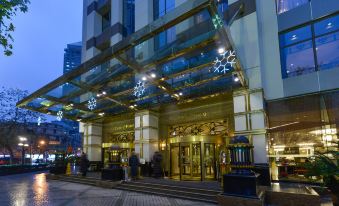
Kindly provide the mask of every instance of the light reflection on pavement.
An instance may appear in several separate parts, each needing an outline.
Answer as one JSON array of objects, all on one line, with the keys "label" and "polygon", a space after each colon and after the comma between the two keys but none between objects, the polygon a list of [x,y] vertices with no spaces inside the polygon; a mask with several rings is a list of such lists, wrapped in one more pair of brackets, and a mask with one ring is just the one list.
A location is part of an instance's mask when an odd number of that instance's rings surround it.
[{"label": "light reflection on pavement", "polygon": [[110,205],[119,206],[124,205],[128,206],[135,205],[160,206],[165,205],[172,206],[170,205],[180,206],[197,205],[195,206],[212,205],[201,202],[196,202],[174,198],[163,197],[151,195],[147,195],[140,193],[129,192],[112,189],[107,189],[84,185],[52,180],[46,181],[45,173],[33,173],[5,176],[0,176],[0,206],[43,206],[56,205],[61,206],[78,205],[101,206]]}]

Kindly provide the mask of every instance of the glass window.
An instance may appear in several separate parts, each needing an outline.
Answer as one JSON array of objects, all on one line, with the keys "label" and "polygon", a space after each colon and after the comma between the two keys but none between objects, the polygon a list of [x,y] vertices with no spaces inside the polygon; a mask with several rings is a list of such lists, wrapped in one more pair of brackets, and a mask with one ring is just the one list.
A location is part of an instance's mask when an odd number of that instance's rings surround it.
[{"label": "glass window", "polygon": [[276,0],[277,9],[277,13],[280,14],[295,8],[299,6],[303,5],[309,2],[309,0]]},{"label": "glass window", "polygon": [[324,34],[335,31],[339,30],[339,15],[337,16],[331,17],[314,24],[314,28],[315,34],[316,36]]},{"label": "glass window", "polygon": [[[158,19],[159,17],[163,16],[167,13],[175,8],[175,0],[155,0],[154,3],[154,20]],[[160,49],[166,45],[175,41],[176,39],[176,28],[174,27],[171,28],[163,32],[153,40],[155,40],[155,50],[156,50]]]},{"label": "glass window", "polygon": [[333,68],[339,66],[339,32],[335,33],[333,33],[328,35],[317,38],[316,39],[316,48],[317,54],[318,68],[321,70]]},{"label": "glass window", "polygon": [[315,71],[315,67],[312,41],[308,41],[298,44],[282,49],[281,56],[282,54],[282,62],[283,78],[287,78],[289,77],[296,76],[313,72]]},{"label": "glass window", "polygon": [[311,39],[312,37],[311,27],[310,25],[285,33],[280,35],[279,40],[280,38],[280,46],[283,47],[300,42],[304,40]]},{"label": "glass window", "polygon": [[111,18],[110,15],[110,11],[106,13],[107,14],[102,15],[102,31],[103,31],[108,28],[109,28],[111,23],[110,18]]},{"label": "glass window", "polygon": [[218,1],[218,11],[221,12],[225,12],[228,8],[228,0],[220,0],[222,1]]},{"label": "glass window", "polygon": [[135,32],[135,0],[124,0],[123,5],[123,20],[124,30],[123,34],[125,37]]}]

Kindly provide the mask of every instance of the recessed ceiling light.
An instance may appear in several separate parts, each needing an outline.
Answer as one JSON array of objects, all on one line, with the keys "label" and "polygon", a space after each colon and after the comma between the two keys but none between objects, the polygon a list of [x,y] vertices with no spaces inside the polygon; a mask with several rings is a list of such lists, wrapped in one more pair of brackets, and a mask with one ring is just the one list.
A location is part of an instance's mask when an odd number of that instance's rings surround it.
[{"label": "recessed ceiling light", "polygon": [[142,78],[143,81],[146,81],[147,79],[144,75]]},{"label": "recessed ceiling light", "polygon": [[237,78],[236,76],[234,79],[235,82],[238,82],[239,80],[238,76]]},{"label": "recessed ceiling light", "polygon": [[103,91],[102,94],[105,95],[107,94],[106,91]]},{"label": "recessed ceiling light", "polygon": [[181,92],[178,94],[181,96],[184,94]]},{"label": "recessed ceiling light", "polygon": [[225,52],[225,49],[223,48],[219,48],[218,51],[219,54],[221,54]]},{"label": "recessed ceiling light", "polygon": [[156,74],[155,73],[151,73],[151,77],[154,78],[156,77]]}]

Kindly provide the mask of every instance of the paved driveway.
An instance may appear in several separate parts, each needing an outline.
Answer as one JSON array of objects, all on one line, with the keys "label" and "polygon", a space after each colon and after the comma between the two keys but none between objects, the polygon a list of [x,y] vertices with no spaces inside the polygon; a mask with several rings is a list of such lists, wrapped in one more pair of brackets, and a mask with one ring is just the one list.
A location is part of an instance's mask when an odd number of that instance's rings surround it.
[{"label": "paved driveway", "polygon": [[7,205],[24,206],[39,206],[52,205],[69,206],[73,205],[86,206],[94,206],[109,205],[122,206],[120,205],[131,206],[135,205],[138,206],[183,206],[187,205],[202,206],[208,206],[212,204],[202,203],[204,202],[196,202],[174,198],[170,198],[144,194],[111,189],[107,189],[84,185],[51,180],[47,182],[45,177],[45,173],[30,173],[28,174],[24,174],[0,177],[0,205],[3,206]]}]

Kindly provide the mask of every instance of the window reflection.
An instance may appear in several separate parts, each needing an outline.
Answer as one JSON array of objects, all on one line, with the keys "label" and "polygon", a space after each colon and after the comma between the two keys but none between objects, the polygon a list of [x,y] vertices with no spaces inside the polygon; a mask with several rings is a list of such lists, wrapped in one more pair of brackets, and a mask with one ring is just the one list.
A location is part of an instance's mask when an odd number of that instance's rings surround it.
[{"label": "window reflection", "polygon": [[304,26],[306,27],[299,28],[289,32],[282,34],[279,36],[280,42],[280,46],[283,47],[300,42],[306,40],[311,39],[312,37],[311,26]]},{"label": "window reflection", "polygon": [[[291,77],[309,73],[316,71],[339,67],[339,14],[308,25],[279,35],[279,39],[281,51],[281,56],[282,74],[283,78]],[[312,27],[314,28],[314,32],[312,32]]]},{"label": "window reflection", "polygon": [[314,59],[312,41],[309,41],[302,43],[282,49],[282,62],[283,76],[284,78],[301,75],[313,72],[315,71]]},{"label": "window reflection", "polygon": [[279,15],[280,14],[295,8],[299,6],[303,5],[309,2],[309,0],[276,0],[277,7],[277,11]]},{"label": "window reflection", "polygon": [[335,32],[333,31],[339,30],[339,16],[333,16],[335,17],[328,18],[319,22],[314,24],[315,35],[317,36],[325,34],[331,32]]},{"label": "window reflection", "polygon": [[316,46],[317,54],[318,66],[320,70],[328,69],[332,68],[337,67],[339,66],[339,32],[332,34],[321,37],[316,39]]}]

